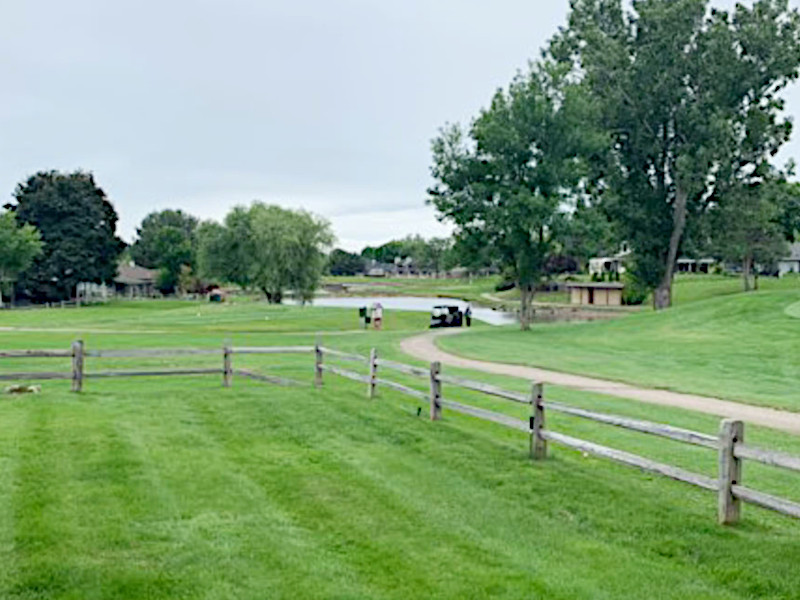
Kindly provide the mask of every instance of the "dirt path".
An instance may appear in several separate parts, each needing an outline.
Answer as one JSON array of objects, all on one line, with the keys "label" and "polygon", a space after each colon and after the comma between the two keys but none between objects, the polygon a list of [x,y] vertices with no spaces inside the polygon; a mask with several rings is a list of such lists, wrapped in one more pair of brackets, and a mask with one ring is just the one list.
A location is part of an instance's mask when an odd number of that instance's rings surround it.
[{"label": "dirt path", "polygon": [[662,390],[643,388],[617,382],[531,367],[463,358],[443,351],[436,346],[435,338],[440,335],[458,334],[460,330],[452,330],[424,334],[402,340],[401,347],[404,352],[418,359],[429,361],[439,361],[444,365],[475,370],[525,379],[654,404],[678,407],[722,417],[735,418],[751,423],[793,433],[800,434],[800,414],[763,407],[749,405],[708,397]]}]

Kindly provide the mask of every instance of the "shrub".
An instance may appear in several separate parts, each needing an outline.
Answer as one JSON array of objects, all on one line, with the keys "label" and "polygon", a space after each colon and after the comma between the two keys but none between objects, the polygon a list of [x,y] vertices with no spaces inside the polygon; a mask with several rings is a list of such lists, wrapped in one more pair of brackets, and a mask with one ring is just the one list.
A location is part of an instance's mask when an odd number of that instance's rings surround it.
[{"label": "shrub", "polygon": [[633,276],[630,272],[626,272],[623,278],[623,282],[625,285],[622,296],[623,305],[641,305],[646,299],[649,293],[649,291],[646,286],[637,280]]}]

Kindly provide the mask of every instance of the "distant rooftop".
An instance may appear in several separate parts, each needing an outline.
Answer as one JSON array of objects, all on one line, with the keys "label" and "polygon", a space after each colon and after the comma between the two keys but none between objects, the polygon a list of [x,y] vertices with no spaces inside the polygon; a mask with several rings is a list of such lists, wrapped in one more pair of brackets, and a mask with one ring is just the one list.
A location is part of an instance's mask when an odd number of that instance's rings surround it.
[{"label": "distant rooftop", "polygon": [[625,285],[619,282],[566,282],[566,288],[584,288],[607,289],[623,289]]},{"label": "distant rooftop", "polygon": [[132,264],[125,264],[119,266],[117,277],[113,280],[117,283],[125,285],[140,285],[151,284],[155,282],[158,275],[158,271],[149,269]]}]

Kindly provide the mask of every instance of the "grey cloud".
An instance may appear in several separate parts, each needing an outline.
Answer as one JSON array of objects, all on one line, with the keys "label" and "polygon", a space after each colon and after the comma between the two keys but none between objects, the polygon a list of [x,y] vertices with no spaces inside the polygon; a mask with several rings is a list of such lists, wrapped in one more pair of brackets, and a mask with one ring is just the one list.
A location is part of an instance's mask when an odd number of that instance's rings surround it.
[{"label": "grey cloud", "polygon": [[[37,169],[92,169],[121,214],[121,232],[129,240],[142,217],[153,209],[177,206],[205,218],[221,218],[231,205],[256,199],[307,208],[331,219],[344,244],[353,247],[408,233],[439,234],[446,231],[423,203],[429,180],[430,140],[445,121],[466,121],[537,52],[566,17],[568,0],[546,1],[411,0],[378,2],[371,0],[188,0],[154,1],[35,0],[5,3],[0,28],[0,129],[0,189],[10,194],[17,182]],[[792,89],[790,108],[798,107],[800,95]]]}]

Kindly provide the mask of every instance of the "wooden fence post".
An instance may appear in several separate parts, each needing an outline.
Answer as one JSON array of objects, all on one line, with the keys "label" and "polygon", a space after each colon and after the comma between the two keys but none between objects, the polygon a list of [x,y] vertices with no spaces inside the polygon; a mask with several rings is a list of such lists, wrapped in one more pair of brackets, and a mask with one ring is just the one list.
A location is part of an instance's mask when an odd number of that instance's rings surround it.
[{"label": "wooden fence post", "polygon": [[323,383],[323,353],[319,337],[317,338],[314,349],[315,353],[315,378],[314,383],[315,387],[321,387]]},{"label": "wooden fence post", "polygon": [[84,342],[81,340],[77,340],[72,343],[72,384],[71,391],[77,393],[82,391],[84,364]]},{"label": "wooden fence post", "polygon": [[376,382],[377,374],[377,348],[372,348],[370,352],[369,361],[369,372],[368,395],[368,399],[374,399],[376,391],[377,381]]},{"label": "wooden fence post", "polygon": [[233,374],[232,365],[232,349],[229,341],[226,341],[223,350],[223,385],[227,388],[231,387]]},{"label": "wooden fence post", "polygon": [[733,524],[739,521],[741,509],[741,501],[732,494],[732,486],[741,483],[742,471],[742,461],[734,455],[735,444],[744,442],[744,425],[742,421],[725,419],[721,423],[719,437],[719,468],[718,513],[719,523],[724,525]]},{"label": "wooden fence post", "polygon": [[532,383],[531,396],[532,414],[530,426],[531,430],[530,450],[531,458],[538,460],[546,459],[547,454],[547,442],[542,436],[542,431],[545,426],[545,412],[543,398],[543,387],[541,383]]},{"label": "wooden fence post", "polygon": [[437,361],[430,364],[430,419],[434,421],[441,419],[441,405],[440,401],[442,396],[441,392],[442,386],[439,377],[441,370],[441,363]]}]

